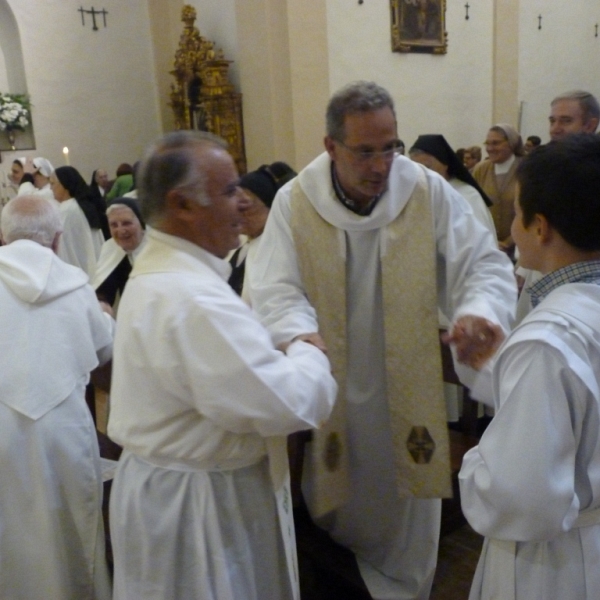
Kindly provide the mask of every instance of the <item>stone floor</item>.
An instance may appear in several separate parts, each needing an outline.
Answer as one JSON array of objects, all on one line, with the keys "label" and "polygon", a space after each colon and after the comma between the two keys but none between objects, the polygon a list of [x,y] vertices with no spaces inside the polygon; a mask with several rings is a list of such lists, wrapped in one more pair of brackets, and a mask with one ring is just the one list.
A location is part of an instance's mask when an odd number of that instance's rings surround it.
[{"label": "stone floor", "polygon": [[482,537],[474,532],[467,523],[455,531],[443,537],[440,541],[437,570],[430,600],[467,600],[473,575],[477,564],[482,544]]}]

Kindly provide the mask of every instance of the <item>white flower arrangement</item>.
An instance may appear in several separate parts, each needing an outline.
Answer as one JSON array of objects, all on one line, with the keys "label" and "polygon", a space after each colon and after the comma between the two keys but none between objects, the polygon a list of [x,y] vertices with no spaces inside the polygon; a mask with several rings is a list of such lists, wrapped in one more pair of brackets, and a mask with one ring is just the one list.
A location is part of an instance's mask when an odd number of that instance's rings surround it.
[{"label": "white flower arrangement", "polygon": [[0,93],[0,131],[17,129],[22,131],[30,122],[30,105],[29,98],[23,94],[16,94]]}]

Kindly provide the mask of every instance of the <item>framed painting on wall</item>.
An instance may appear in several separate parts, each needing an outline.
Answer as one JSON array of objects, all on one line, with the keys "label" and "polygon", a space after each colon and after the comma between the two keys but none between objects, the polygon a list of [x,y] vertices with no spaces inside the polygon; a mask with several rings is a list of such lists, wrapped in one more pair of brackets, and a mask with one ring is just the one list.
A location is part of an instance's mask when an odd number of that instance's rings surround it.
[{"label": "framed painting on wall", "polygon": [[392,50],[398,52],[425,52],[444,55],[447,51],[447,34],[445,28],[445,20],[446,0],[390,0],[391,8],[391,18]]}]

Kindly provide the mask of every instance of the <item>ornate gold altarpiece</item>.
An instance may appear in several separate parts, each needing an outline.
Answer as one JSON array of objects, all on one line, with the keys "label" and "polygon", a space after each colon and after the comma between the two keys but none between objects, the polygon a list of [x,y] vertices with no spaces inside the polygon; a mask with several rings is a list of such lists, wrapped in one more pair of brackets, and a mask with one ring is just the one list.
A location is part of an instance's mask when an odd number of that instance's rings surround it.
[{"label": "ornate gold altarpiece", "polygon": [[244,139],[242,113],[242,95],[236,92],[228,77],[229,65],[233,62],[225,59],[222,50],[214,51],[214,43],[201,36],[199,30],[194,25],[196,18],[196,10],[191,5],[185,5],[182,10],[182,20],[185,24],[175,56],[174,70],[170,71],[177,81],[171,85],[170,104],[174,112],[176,129],[195,129],[210,132],[223,138],[228,142],[230,152],[234,158],[240,175],[247,172]]}]

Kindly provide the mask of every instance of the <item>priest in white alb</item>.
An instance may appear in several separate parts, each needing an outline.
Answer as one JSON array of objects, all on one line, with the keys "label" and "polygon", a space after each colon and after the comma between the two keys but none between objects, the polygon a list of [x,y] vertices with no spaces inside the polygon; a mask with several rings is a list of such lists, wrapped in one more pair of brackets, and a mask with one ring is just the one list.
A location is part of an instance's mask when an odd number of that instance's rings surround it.
[{"label": "priest in white alb", "polygon": [[[362,577],[374,599],[428,599],[436,566],[442,496],[451,495],[447,430],[442,385],[438,328],[438,305],[453,321],[452,339],[459,360],[476,366],[478,352],[498,342],[498,330],[510,328],[516,300],[516,286],[509,260],[499,252],[491,232],[479,223],[466,201],[439,176],[397,153],[398,137],[393,101],[387,91],[374,83],[360,82],[346,86],[331,98],[327,112],[326,150],[279,192],[271,211],[250,279],[250,300],[277,344],[306,334],[317,344],[325,341],[340,390],[332,417],[307,446],[303,487],[312,516],[340,543],[355,552]],[[475,373],[464,364],[461,372],[466,377]]]}]

